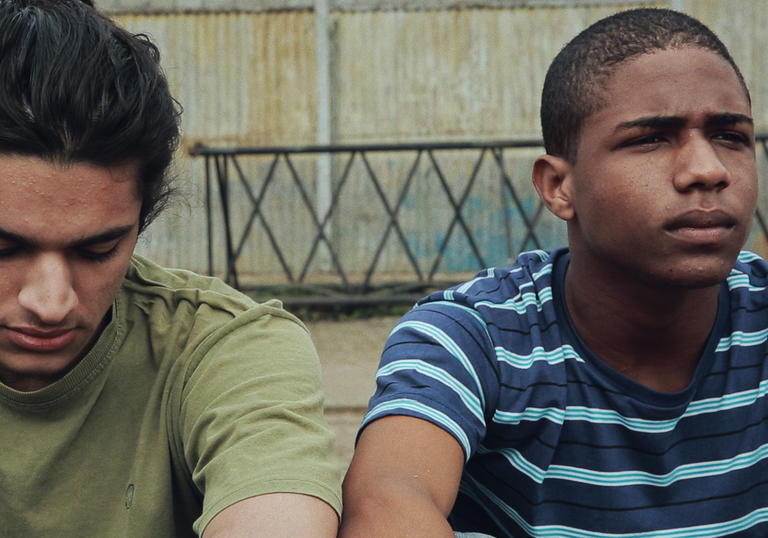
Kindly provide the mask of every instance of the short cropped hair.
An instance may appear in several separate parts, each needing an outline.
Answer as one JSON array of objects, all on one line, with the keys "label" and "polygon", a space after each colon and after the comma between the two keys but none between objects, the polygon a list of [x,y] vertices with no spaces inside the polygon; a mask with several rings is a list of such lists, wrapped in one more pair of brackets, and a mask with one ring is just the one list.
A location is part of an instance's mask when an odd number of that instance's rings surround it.
[{"label": "short cropped hair", "polygon": [[144,34],[133,35],[96,11],[88,0],[0,0],[0,153],[31,156],[62,164],[86,162],[102,166],[117,166],[134,162],[138,164],[141,207],[138,229],[143,230],[165,205],[172,190],[169,170],[179,139],[180,108],[170,93],[166,79],[160,67],[158,49]]},{"label": "short cropped hair", "polygon": [[567,43],[553,61],[546,75],[542,93],[541,120],[544,143],[547,153],[575,162],[582,128],[585,120],[604,106],[602,89],[607,80],[622,63],[637,56],[655,51],[693,46],[709,50],[720,56],[732,66],[749,100],[750,96],[742,75],[727,49],[717,36],[701,22],[687,15],[666,9],[642,8],[617,13],[593,24]]}]

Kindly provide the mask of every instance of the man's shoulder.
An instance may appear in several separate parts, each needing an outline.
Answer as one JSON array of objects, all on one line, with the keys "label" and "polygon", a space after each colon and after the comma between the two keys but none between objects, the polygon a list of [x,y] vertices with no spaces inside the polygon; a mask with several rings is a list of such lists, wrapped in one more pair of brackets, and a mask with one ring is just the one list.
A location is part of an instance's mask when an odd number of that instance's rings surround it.
[{"label": "man's shoulder", "polygon": [[274,300],[259,303],[215,277],[201,275],[189,270],[164,267],[142,256],[134,255],[122,287],[121,296],[132,306],[146,311],[150,309],[159,314],[174,316],[180,313],[197,313],[204,309],[207,316],[219,315],[225,318],[238,317],[245,313],[250,317],[262,315],[273,315],[287,318],[293,321],[299,321],[282,308],[280,301]]},{"label": "man's shoulder", "polygon": [[461,345],[475,345],[470,341],[517,350],[529,350],[535,340],[530,337],[532,331],[537,331],[536,327],[555,327],[558,323],[558,310],[554,302],[553,282],[559,278],[555,268],[567,261],[568,250],[560,249],[551,252],[540,250],[521,253],[512,265],[502,268],[490,268],[482,271],[469,281],[432,294],[419,301],[402,319],[392,332],[390,341],[408,340],[412,330],[437,331]]},{"label": "man's shoulder", "polygon": [[[258,303],[217,279],[203,276],[187,270],[165,268],[137,255],[132,261],[116,303],[116,318],[117,330],[125,335],[122,348],[135,356],[153,357],[153,361],[166,361],[170,364],[184,364],[184,371],[191,372],[203,361],[226,361],[228,357],[239,357],[244,353],[254,361],[258,357],[262,368],[278,350],[281,357],[294,357],[296,364],[315,364],[316,358],[308,331],[300,320],[285,310],[277,300]],[[222,377],[221,371],[217,370],[216,378]],[[285,369],[289,360],[282,363]]]},{"label": "man's shoulder", "polygon": [[196,289],[201,290],[210,290],[237,297],[245,302],[249,301],[248,297],[232,288],[218,278],[199,274],[186,269],[166,267],[140,255],[134,253],[126,277],[126,283],[135,288],[143,287],[148,288],[165,288],[171,290]]},{"label": "man's shoulder", "polygon": [[727,287],[731,296],[740,296],[749,297],[753,300],[764,300],[768,301],[768,296],[765,292],[768,288],[768,262],[758,255],[749,251],[741,251],[737,261],[726,280]]},{"label": "man's shoulder", "polygon": [[556,260],[569,255],[567,249],[559,249],[554,251],[536,250],[521,253],[511,265],[503,268],[493,267],[477,273],[473,279],[441,291],[436,292],[420,301],[419,305],[438,302],[453,302],[476,309],[487,307],[501,307],[505,305],[511,309],[524,310],[531,305],[541,307],[543,303],[550,302],[552,298],[551,290],[553,277],[553,270]]},{"label": "man's shoulder", "polygon": [[753,252],[744,250],[740,252],[736,263],[729,277],[729,283],[738,279],[738,275],[744,275],[748,277],[750,281],[756,284],[768,282],[768,261],[759,255]]},{"label": "man's shoulder", "polygon": [[731,310],[736,311],[742,310],[751,314],[759,313],[763,315],[768,309],[768,262],[757,254],[749,251],[742,251],[739,255],[737,262],[727,278],[726,282],[731,302]]}]

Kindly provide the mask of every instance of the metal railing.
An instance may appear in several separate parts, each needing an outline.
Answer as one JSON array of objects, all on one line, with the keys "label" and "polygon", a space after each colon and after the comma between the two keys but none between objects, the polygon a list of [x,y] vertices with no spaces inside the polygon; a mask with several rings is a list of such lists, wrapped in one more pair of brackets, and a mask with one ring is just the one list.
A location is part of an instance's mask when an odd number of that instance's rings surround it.
[{"label": "metal railing", "polygon": [[[542,149],[540,140],[513,140],[507,141],[395,144],[215,148],[197,144],[191,154],[204,158],[208,241],[208,269],[210,274],[220,274],[230,285],[258,296],[278,294],[288,303],[309,305],[353,303],[363,304],[412,302],[428,289],[452,284],[500,259],[509,260],[522,250],[533,248],[551,248],[559,245],[545,243],[540,239],[543,205],[535,196],[521,194],[522,185],[530,184],[529,175],[516,183],[508,169],[507,154],[526,149]],[[366,266],[350,270],[339,250],[346,239],[332,234],[334,220],[345,218],[338,214],[341,196],[353,182],[365,182],[372,193],[365,204],[379,204],[383,212],[381,235],[369,239],[375,246],[373,255]],[[437,210],[448,215],[447,223],[431,253],[415,252],[411,231],[400,221],[405,203],[418,181],[430,181],[437,184],[444,198],[435,198],[444,205]],[[499,185],[505,209],[502,213],[506,253],[494,252],[494,259],[490,261],[477,237],[483,229],[471,225],[466,216],[468,198],[479,181],[481,169]],[[309,250],[297,260],[288,260],[286,244],[281,244],[279,226],[265,218],[264,207],[269,204],[270,189],[279,178],[292,184],[308,217],[308,227],[303,232]],[[257,229],[261,230],[279,264],[279,278],[268,284],[260,283],[258,273],[247,282],[243,277],[243,253]],[[376,277],[381,268],[384,252],[391,239],[400,248],[403,260],[396,281],[379,282]],[[450,240],[458,234],[464,237],[470,254],[464,267],[456,271],[439,271],[441,264],[446,261]],[[373,155],[396,155],[405,178],[394,188],[392,178],[382,176],[371,163]],[[324,186],[317,166],[297,166],[297,160],[306,157],[333,158],[336,172],[331,172]],[[471,163],[470,172],[457,180],[449,181],[443,161],[446,155]],[[768,242],[768,228],[762,210],[758,208],[753,232]],[[331,282],[318,282],[311,277],[321,256],[325,274],[332,275]],[[756,136],[764,157],[768,158],[768,133]],[[261,165],[250,169],[242,164],[247,158],[259,158]],[[326,189],[326,206],[320,203],[319,189]],[[516,215],[517,226],[511,222],[510,211]],[[234,218],[235,209],[240,209],[240,218]],[[223,253],[223,270],[218,262]]]}]

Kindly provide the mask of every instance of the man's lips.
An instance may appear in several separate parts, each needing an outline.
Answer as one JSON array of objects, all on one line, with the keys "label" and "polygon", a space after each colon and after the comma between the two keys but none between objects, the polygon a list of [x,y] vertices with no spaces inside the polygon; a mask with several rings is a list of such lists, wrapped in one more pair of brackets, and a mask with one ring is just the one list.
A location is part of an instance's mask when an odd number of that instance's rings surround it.
[{"label": "man's lips", "polygon": [[50,330],[45,330],[33,327],[7,327],[6,329],[9,339],[17,346],[30,351],[45,352],[50,352],[59,350],[70,344],[77,334],[75,328],[69,328]]},{"label": "man's lips", "polygon": [[687,242],[702,243],[718,243],[738,225],[738,220],[726,212],[719,210],[693,210],[675,217],[664,226],[665,230],[672,235]]},{"label": "man's lips", "polygon": [[665,229],[671,230],[683,228],[712,228],[716,227],[729,228],[737,225],[737,220],[726,212],[719,210],[706,211],[704,210],[692,210],[681,215],[673,219],[665,225]]}]

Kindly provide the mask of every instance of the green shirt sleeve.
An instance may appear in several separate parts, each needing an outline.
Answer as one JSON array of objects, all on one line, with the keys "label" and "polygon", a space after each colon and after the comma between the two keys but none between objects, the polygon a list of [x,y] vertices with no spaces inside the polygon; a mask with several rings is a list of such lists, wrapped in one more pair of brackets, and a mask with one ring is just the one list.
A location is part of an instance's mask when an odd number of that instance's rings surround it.
[{"label": "green shirt sleeve", "polygon": [[176,444],[180,447],[193,482],[203,496],[203,509],[193,528],[200,534],[212,517],[231,504],[256,495],[281,492],[305,494],[321,498],[341,514],[340,469],[332,453],[333,435],[323,416],[322,387],[318,357],[306,328],[297,320],[281,309],[265,303],[247,310],[202,340],[193,352],[192,369],[185,372],[178,411]]}]

